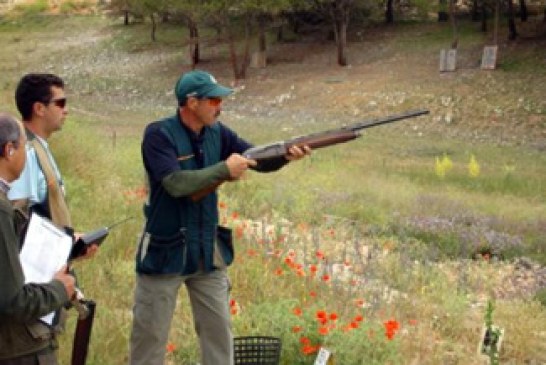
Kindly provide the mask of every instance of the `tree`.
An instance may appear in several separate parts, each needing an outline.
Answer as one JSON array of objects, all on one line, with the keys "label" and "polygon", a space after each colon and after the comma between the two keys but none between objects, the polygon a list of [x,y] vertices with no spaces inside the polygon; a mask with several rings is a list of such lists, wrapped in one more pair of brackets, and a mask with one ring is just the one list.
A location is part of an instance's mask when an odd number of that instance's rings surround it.
[{"label": "tree", "polygon": [[259,57],[263,59],[265,66],[266,60],[267,44],[266,33],[267,25],[272,22],[274,18],[284,11],[291,8],[293,1],[289,0],[255,0],[246,2],[247,11],[250,11],[258,26],[258,47]]},{"label": "tree", "polygon": [[448,19],[447,4],[447,0],[439,0],[439,4],[438,19],[439,22],[446,22]]},{"label": "tree", "polygon": [[347,66],[348,62],[346,53],[347,43],[347,31],[350,18],[350,14],[356,0],[313,0],[313,6],[329,16],[332,22],[337,50],[337,63],[341,66]]},{"label": "tree", "polygon": [[508,4],[508,20],[509,34],[508,36],[509,40],[513,40],[517,38],[518,35],[515,22],[515,14],[513,0],[507,0]]},{"label": "tree", "polygon": [[114,15],[118,16],[119,14],[123,14],[124,18],[124,25],[129,25],[130,19],[130,15],[141,17],[142,15],[140,12],[139,4],[139,0],[111,0],[106,7],[106,9],[111,10]]},{"label": "tree", "polygon": [[520,18],[522,22],[523,22],[527,21],[528,17],[528,13],[527,9],[526,2],[525,0],[519,0],[520,8]]},{"label": "tree", "polygon": [[391,24],[394,23],[394,10],[393,1],[395,0],[387,0],[386,3],[385,17],[385,21],[387,24]]},{"label": "tree", "polygon": [[[258,26],[258,31],[259,49],[265,58],[266,42],[266,35],[267,23],[276,15],[282,11],[290,7],[294,0],[204,0],[199,2],[201,10],[206,11],[207,17],[207,22],[212,23],[221,28],[227,40],[230,54],[230,59],[234,75],[236,81],[246,77],[246,72],[250,62],[250,44],[253,37],[255,27]],[[242,51],[238,50],[242,44]]]},{"label": "tree", "polygon": [[458,26],[455,11],[455,0],[449,0],[449,16],[452,27],[453,33],[453,41],[451,47],[452,49],[456,49],[458,45]]},{"label": "tree", "polygon": [[177,18],[181,19],[187,28],[189,37],[187,44],[188,44],[188,53],[192,69],[195,69],[196,65],[201,61],[199,31],[198,24],[205,16],[205,10],[201,8],[200,3],[202,2],[195,0],[187,0],[183,2],[175,0],[171,0],[171,4],[169,7],[169,12]]},{"label": "tree", "polygon": [[347,43],[347,31],[350,17],[349,16],[353,0],[337,0],[330,2],[329,10],[334,24],[334,31],[337,48],[337,61],[339,66],[347,66],[348,64],[346,53]]}]

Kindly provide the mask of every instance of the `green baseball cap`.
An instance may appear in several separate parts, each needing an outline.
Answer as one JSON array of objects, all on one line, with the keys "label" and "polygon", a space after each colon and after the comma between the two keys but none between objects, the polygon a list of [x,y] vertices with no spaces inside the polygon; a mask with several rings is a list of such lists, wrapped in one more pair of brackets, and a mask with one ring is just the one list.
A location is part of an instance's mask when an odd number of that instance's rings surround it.
[{"label": "green baseball cap", "polygon": [[188,97],[204,98],[223,97],[230,94],[234,91],[230,88],[220,85],[210,73],[199,70],[193,70],[182,75],[175,85],[175,94],[179,103],[185,102]]}]

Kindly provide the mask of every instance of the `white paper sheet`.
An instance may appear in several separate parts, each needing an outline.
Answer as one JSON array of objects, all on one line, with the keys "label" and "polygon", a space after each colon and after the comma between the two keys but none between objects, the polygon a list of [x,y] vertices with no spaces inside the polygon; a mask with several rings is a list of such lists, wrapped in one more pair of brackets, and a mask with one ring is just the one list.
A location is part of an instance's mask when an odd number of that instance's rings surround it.
[{"label": "white paper sheet", "polygon": [[[53,276],[62,266],[66,264],[72,245],[72,238],[50,221],[36,214],[32,214],[20,255],[20,259],[25,277],[25,283],[46,283],[52,280]],[[54,312],[43,317],[42,320],[51,325],[53,320]]]}]

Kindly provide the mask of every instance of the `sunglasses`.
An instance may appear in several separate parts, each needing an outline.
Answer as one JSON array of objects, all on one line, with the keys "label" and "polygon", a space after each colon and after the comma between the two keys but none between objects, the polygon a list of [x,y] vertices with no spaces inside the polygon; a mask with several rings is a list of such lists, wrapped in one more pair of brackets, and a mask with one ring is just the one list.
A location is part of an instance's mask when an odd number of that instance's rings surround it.
[{"label": "sunglasses", "polygon": [[48,103],[51,103],[55,105],[60,108],[65,108],[67,101],[67,99],[65,98],[61,98],[57,99],[53,99]]},{"label": "sunglasses", "polygon": [[208,101],[211,106],[216,107],[220,105],[222,103],[223,99],[218,97],[210,97],[212,98],[207,98]]}]

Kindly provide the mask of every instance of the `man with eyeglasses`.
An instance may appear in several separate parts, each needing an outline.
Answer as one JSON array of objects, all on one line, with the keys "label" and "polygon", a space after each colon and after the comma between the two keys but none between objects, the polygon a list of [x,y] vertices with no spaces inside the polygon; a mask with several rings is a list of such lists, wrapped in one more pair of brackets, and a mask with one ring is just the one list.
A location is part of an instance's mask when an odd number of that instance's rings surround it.
[{"label": "man with eyeglasses", "polygon": [[[65,189],[60,171],[47,143],[52,134],[61,130],[68,112],[66,105],[66,96],[64,88],[64,81],[56,75],[47,73],[29,73],[22,77],[16,89],[15,96],[16,105],[21,115],[27,138],[26,148],[27,160],[25,167],[18,180],[14,181],[8,194],[8,198],[18,207],[29,214],[34,213],[50,219],[55,224],[66,229],[69,234],[74,234],[70,214],[65,197]],[[56,343],[55,338],[64,328],[66,314],[63,310],[58,311],[52,328],[43,323],[43,329],[39,335],[49,337]],[[97,246],[93,244],[82,258],[92,257],[97,252]]]},{"label": "man with eyeglasses", "polygon": [[[217,120],[222,108],[223,99],[234,91],[219,84],[211,74],[198,70],[184,73],[174,87],[178,105],[176,114],[147,126],[142,143],[142,154],[149,185],[149,198],[144,208],[146,223],[136,255],[136,268],[137,274],[129,361],[131,365],[150,365],[163,364],[170,327],[180,286],[185,284],[190,300],[194,322],[201,350],[201,365],[233,365],[233,341],[230,322],[229,301],[230,285],[226,269],[233,259],[230,229],[218,225],[218,206],[217,195],[213,187],[224,181],[237,181],[248,168],[263,172],[278,170],[290,161],[299,159],[310,153],[309,148],[292,147],[286,156],[260,163],[243,157],[243,152],[253,146]],[[196,199],[195,193],[207,191],[204,196]]]},{"label": "man with eyeglasses", "polygon": [[66,227],[71,227],[70,217],[65,202],[65,190],[61,175],[47,142],[50,136],[62,128],[67,114],[66,99],[63,80],[56,75],[35,73],[23,76],[18,84],[15,95],[17,107],[21,115],[28,139],[27,148],[27,164],[20,177],[14,184],[9,194],[9,198],[17,204],[46,217],[51,217],[56,224]]},{"label": "man with eyeglasses", "polygon": [[0,365],[32,365],[41,364],[52,365],[57,364],[56,356],[53,350],[54,344],[50,338],[40,336],[40,331],[44,328],[39,318],[62,307],[74,293],[74,277],[66,272],[66,266],[57,272],[51,282],[40,284],[30,283],[26,284],[19,256],[20,242],[18,234],[20,223],[6,195],[10,189],[10,185],[20,174],[25,164],[26,158],[25,144],[26,138],[22,125],[13,117],[0,112],[0,279]]}]

